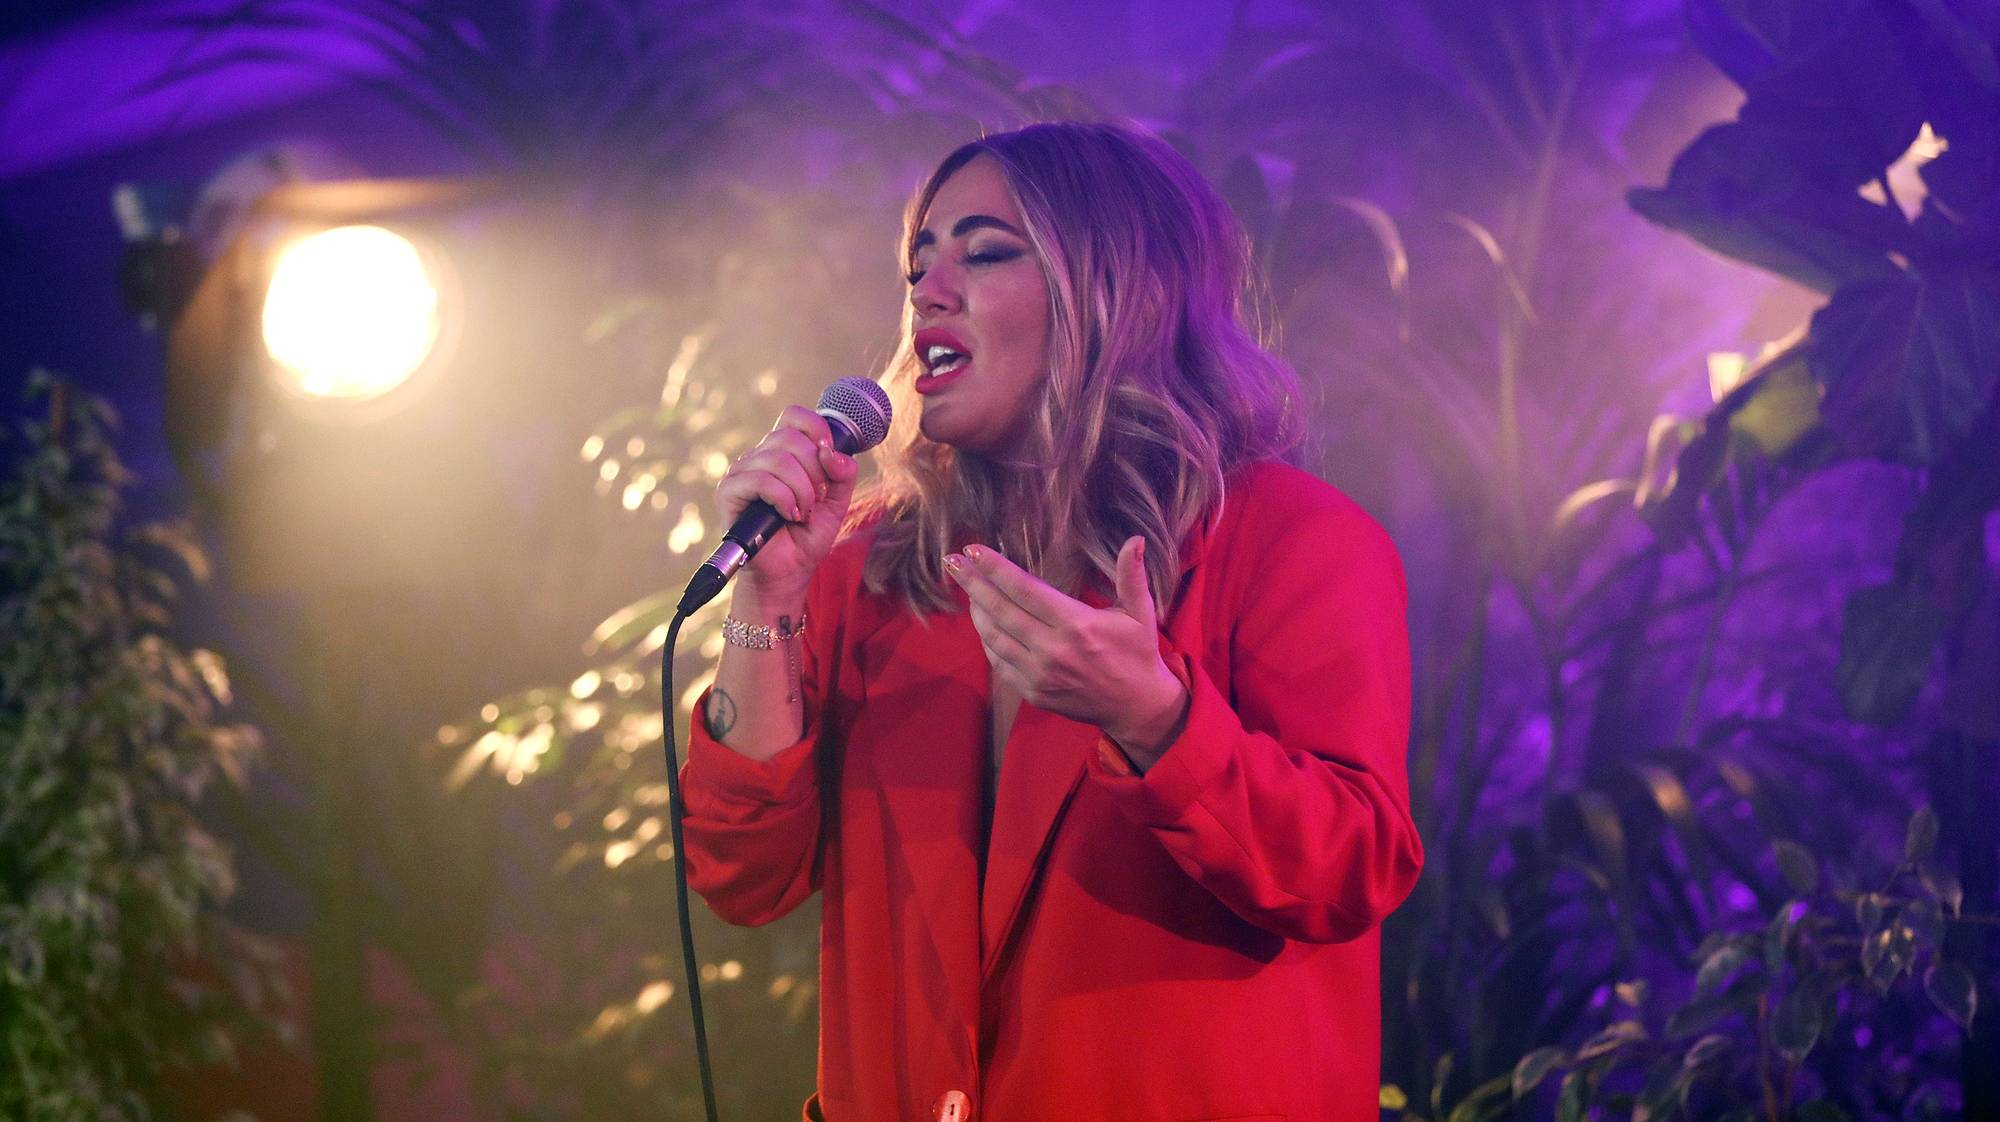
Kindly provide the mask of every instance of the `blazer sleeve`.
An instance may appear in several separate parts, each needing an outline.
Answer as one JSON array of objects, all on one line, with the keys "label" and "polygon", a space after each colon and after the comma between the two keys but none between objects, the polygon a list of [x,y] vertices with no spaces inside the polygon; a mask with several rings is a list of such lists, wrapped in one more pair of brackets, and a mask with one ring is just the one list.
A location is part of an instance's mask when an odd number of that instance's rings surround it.
[{"label": "blazer sleeve", "polygon": [[1182,730],[1144,776],[1135,775],[1109,738],[1102,739],[1091,768],[1133,820],[1151,831],[1186,872],[1245,920],[1288,938],[1319,942],[1350,940],[1372,929],[1409,894],[1422,865],[1422,845],[1409,813],[1405,760],[1409,730],[1410,690],[1405,582],[1394,546],[1379,525],[1343,497],[1269,522],[1263,532],[1244,535],[1265,544],[1234,569],[1247,575],[1230,599],[1237,607],[1228,634],[1232,703],[1195,657],[1162,636],[1167,663],[1189,688],[1190,704]]},{"label": "blazer sleeve", "polygon": [[805,721],[801,737],[766,761],[756,761],[710,737],[701,718],[714,688],[705,689],[694,707],[681,781],[687,811],[682,831],[689,883],[725,921],[743,925],[763,925],[787,914],[819,887],[822,799],[818,763],[832,660],[840,632],[838,609],[826,593],[829,565],[823,562],[809,587],[800,668]]}]

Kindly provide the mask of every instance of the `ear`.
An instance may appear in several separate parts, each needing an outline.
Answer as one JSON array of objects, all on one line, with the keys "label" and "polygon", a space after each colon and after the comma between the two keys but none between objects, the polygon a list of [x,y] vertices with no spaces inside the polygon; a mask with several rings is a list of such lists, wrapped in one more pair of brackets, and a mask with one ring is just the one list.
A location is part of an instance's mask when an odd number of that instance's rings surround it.
[{"label": "ear", "polygon": [[1135,535],[1124,542],[1117,559],[1115,574],[1116,607],[1137,619],[1150,630],[1157,630],[1156,608],[1147,578],[1144,557],[1145,539]]}]

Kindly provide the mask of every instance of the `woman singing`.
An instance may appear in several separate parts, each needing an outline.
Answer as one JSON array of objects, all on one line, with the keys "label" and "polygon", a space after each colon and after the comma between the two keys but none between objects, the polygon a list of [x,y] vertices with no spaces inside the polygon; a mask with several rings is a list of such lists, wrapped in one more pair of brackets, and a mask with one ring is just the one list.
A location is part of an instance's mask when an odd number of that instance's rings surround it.
[{"label": "woman singing", "polygon": [[724,525],[760,497],[791,519],[738,578],[718,678],[698,706],[685,772],[688,877],[720,916],[764,924],[822,891],[820,1076],[805,1116],[835,1122],[1129,1120],[1135,1122],[1376,1119],[1379,1057],[1379,922],[1411,890],[1423,857],[1407,808],[1408,661],[1404,583],[1394,546],[1374,520],[1332,487],[1289,464],[1300,428],[1297,377],[1253,339],[1239,315],[1248,265],[1246,239],[1215,191],[1165,142],[1119,125],[1046,124],[981,139],[948,155],[911,203],[903,244],[910,288],[902,344],[883,377],[898,407],[878,479],[857,494],[855,461],[832,450],[824,420],[797,406],[721,479],[716,502]]}]

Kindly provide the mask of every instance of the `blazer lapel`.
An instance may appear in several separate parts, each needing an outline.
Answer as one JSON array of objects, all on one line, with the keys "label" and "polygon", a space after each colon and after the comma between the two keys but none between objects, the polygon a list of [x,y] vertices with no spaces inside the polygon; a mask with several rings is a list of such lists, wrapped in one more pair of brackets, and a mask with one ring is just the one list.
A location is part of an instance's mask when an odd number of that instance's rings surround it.
[{"label": "blazer lapel", "polygon": [[1033,884],[1044,863],[1056,829],[1084,776],[1086,753],[1096,744],[1098,729],[1036,708],[1023,700],[1012,725],[1002,759],[980,902],[982,946],[982,976],[990,976],[1019,926]]},{"label": "blazer lapel", "polygon": [[[1088,756],[1095,751],[1100,729],[1040,709],[1023,700],[1010,731],[1002,758],[980,901],[982,977],[991,977],[1010,941],[1018,934],[1034,885],[1050,853],[1056,830],[1085,776]],[[1177,602],[1186,588],[1188,576],[1207,551],[1211,530],[1204,520],[1184,540],[1174,598]],[[1107,608],[1114,598],[1095,580],[1085,587],[1079,599],[1093,608]],[[1157,608],[1163,631],[1172,604]],[[987,693],[990,698],[990,668],[986,668]]]}]

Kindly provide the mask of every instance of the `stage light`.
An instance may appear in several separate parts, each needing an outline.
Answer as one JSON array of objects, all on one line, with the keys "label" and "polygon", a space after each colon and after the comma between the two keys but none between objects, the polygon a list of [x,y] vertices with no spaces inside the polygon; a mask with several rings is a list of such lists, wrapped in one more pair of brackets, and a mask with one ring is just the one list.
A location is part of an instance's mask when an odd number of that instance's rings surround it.
[{"label": "stage light", "polygon": [[281,384],[308,398],[360,402],[379,398],[406,382],[421,367],[437,345],[440,333],[440,284],[419,249],[408,239],[381,226],[351,225],[322,230],[289,245],[277,256],[262,309],[262,336]]}]

